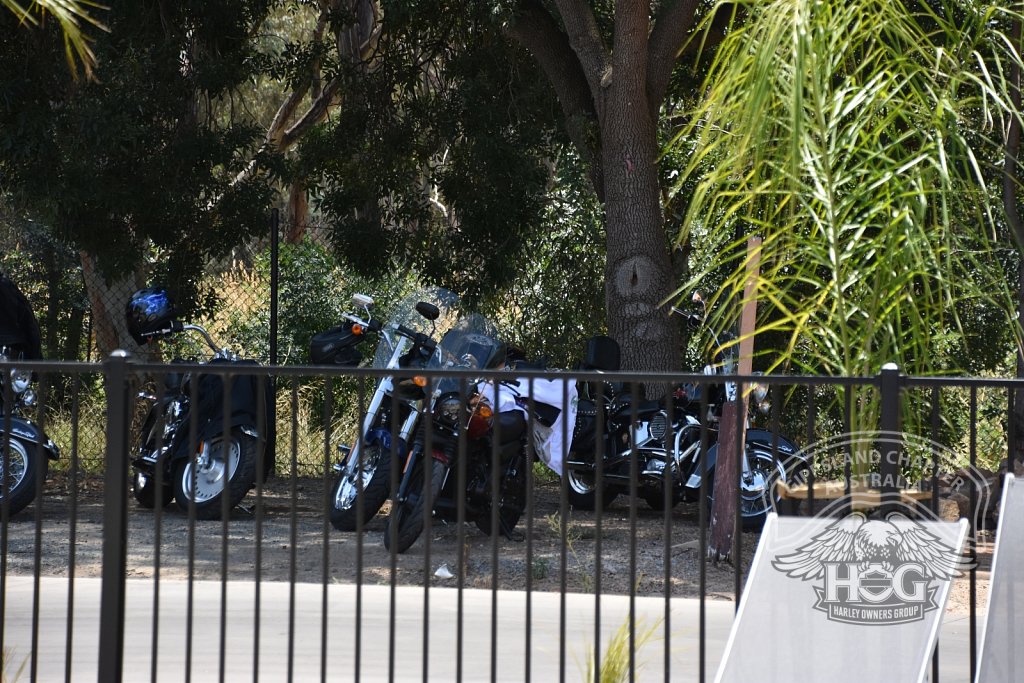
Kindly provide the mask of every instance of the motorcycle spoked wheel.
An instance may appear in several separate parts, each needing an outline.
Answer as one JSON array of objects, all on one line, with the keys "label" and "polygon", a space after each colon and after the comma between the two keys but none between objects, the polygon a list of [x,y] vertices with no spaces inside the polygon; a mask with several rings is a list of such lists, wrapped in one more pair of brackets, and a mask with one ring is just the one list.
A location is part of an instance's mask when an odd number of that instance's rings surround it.
[{"label": "motorcycle spoked wheel", "polygon": [[358,489],[358,470],[353,476],[344,471],[338,478],[332,490],[331,505],[329,512],[330,521],[335,528],[341,531],[356,531],[359,507],[356,503],[361,502],[363,519],[364,524],[374,517],[388,498],[390,490],[391,455],[378,440],[364,449],[362,455],[362,496]]},{"label": "motorcycle spoked wheel", "polygon": [[232,429],[226,444],[222,434],[210,441],[208,455],[204,462],[191,457],[182,459],[175,465],[173,480],[175,499],[180,509],[187,513],[194,501],[196,519],[220,519],[222,507],[222,494],[227,491],[230,509],[240,503],[255,482],[257,439],[237,429]]},{"label": "motorcycle spoked wheel", "polygon": [[[133,496],[142,508],[155,509],[158,498],[156,477],[137,469],[133,473]],[[159,494],[160,507],[163,508],[170,504],[174,497],[174,490],[166,475],[161,483]]]},{"label": "motorcycle spoked wheel", "polygon": [[[595,510],[597,499],[597,488],[595,484],[596,472],[565,467],[565,472],[568,500],[571,506],[578,509],[591,511]],[[617,495],[616,491],[605,484],[602,489],[601,503],[603,508],[607,508]]]},{"label": "motorcycle spoked wheel", "polygon": [[[515,457],[505,468],[499,494],[498,532],[509,537],[522,515],[525,504],[525,457],[521,454]],[[476,516],[474,521],[478,529],[491,536],[493,511],[488,504],[486,513]]]},{"label": "motorcycle spoked wheel", "polygon": [[432,458],[427,458],[410,477],[409,484],[410,495],[404,502],[394,502],[384,530],[384,547],[390,551],[394,542],[395,552],[402,553],[414,544],[422,532],[424,524],[424,515],[432,512],[425,509],[423,465],[430,467],[431,500],[436,501],[443,485],[448,468]]},{"label": "motorcycle spoked wheel", "polygon": [[[768,512],[772,510],[771,492],[775,489],[775,482],[786,476],[784,466],[781,460],[775,463],[771,452],[747,448],[750,473],[749,480],[741,478],[740,491],[740,501],[742,528],[747,531],[759,531],[764,525]],[[713,507],[713,498],[715,467],[712,467],[707,475],[708,494],[706,503],[709,514]],[[782,499],[776,495],[773,507],[778,507]]]},{"label": "motorcycle spoked wheel", "polygon": [[[29,505],[35,499],[37,482],[40,477],[45,481],[48,469],[48,461],[45,455],[33,453],[37,445],[24,442],[12,436],[10,440],[7,472],[4,471],[3,460],[0,458],[0,504],[3,500],[5,489],[9,500],[9,514],[13,516]],[[5,438],[0,437],[0,449],[3,448]]]}]

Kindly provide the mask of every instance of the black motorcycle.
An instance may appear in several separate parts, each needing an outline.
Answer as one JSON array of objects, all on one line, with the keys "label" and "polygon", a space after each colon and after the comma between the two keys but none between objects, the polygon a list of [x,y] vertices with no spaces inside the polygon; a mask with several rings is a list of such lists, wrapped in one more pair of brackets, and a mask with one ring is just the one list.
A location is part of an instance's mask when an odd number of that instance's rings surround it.
[{"label": "black motorcycle", "polygon": [[[732,382],[710,379],[735,373],[735,346],[722,339],[716,352],[715,363],[704,367],[710,382],[680,386],[674,390],[668,411],[664,402],[644,400],[631,394],[628,385],[612,382],[581,383],[575,431],[565,469],[569,502],[577,508],[594,510],[598,496],[596,455],[600,438],[602,453],[601,506],[606,506],[620,494],[629,494],[633,461],[637,468],[637,492],[652,509],[664,510],[666,504],[699,500],[704,477],[708,478],[706,503],[710,508],[718,449],[717,437],[723,403],[734,396],[738,386]],[[740,483],[740,508],[744,529],[760,529],[773,505],[779,504],[775,481],[793,481],[806,465],[805,457],[790,440],[766,430],[750,428],[748,420]],[[609,337],[595,337],[588,342],[582,370],[618,371],[619,367],[619,346]],[[744,387],[755,408],[768,412],[767,387],[760,384]],[[703,324],[703,317],[683,312],[691,326]],[[701,434],[706,429],[710,446],[702,458]],[[597,432],[599,410],[604,432]],[[667,480],[671,488],[667,496],[664,488]]]},{"label": "black motorcycle", "polygon": [[[151,402],[132,461],[134,497],[145,508],[164,507],[174,499],[184,512],[194,508],[196,519],[217,519],[221,515],[224,493],[228,496],[229,509],[239,504],[256,482],[260,450],[265,451],[263,475],[269,474],[273,465],[272,449],[274,428],[273,397],[268,378],[264,378],[262,392],[258,376],[240,374],[231,376],[229,410],[225,412],[224,375],[212,373],[183,373],[170,370],[163,377],[164,387],[159,397],[154,393],[143,392],[138,396]],[[140,344],[184,332],[196,332],[213,352],[210,364],[254,364],[215,344],[207,331],[200,326],[178,322],[166,291],[159,289],[144,289],[134,294],[127,307],[129,330]]]},{"label": "black motorcycle", "polygon": [[[405,463],[384,533],[384,546],[401,553],[407,550],[421,534],[426,516],[431,513],[448,522],[460,519],[460,503],[464,504],[463,517],[489,535],[492,531],[492,522],[496,518],[499,533],[509,536],[521,517],[525,505],[527,421],[523,412],[515,408],[513,394],[490,382],[475,382],[474,372],[502,367],[506,360],[506,346],[498,340],[493,326],[483,317],[475,315],[463,319],[442,338],[431,360],[430,368],[450,371],[451,375],[436,379],[428,387],[433,398],[432,420],[422,422]],[[461,439],[465,440],[465,462],[459,462]],[[498,463],[498,472],[493,469],[494,461]]]},{"label": "black motorcycle", "polygon": [[[380,378],[370,399],[355,443],[341,445],[342,460],[335,467],[338,476],[333,486],[328,513],[332,526],[343,531],[356,530],[360,508],[364,523],[375,516],[390,494],[392,451],[403,460],[422,413],[429,405],[423,406],[424,394],[421,387],[397,386],[393,377]],[[373,298],[362,294],[353,296],[353,302],[363,313],[346,313],[342,325],[314,336],[311,341],[310,356],[313,363],[355,368],[361,361],[360,345],[372,333],[377,334],[378,344],[371,367],[379,369],[425,368],[437,345],[436,338],[438,326],[447,327],[453,317],[459,298],[449,290],[430,288],[416,291],[399,302],[386,323],[372,316]]]},{"label": "black motorcycle", "polygon": [[[36,404],[36,397],[32,387],[32,373],[19,367],[6,366],[5,370],[0,375],[0,477],[0,504],[8,503],[10,515],[18,513],[33,501],[40,481],[45,481],[50,461],[59,459],[59,449],[31,419],[27,414]],[[19,360],[14,351],[0,345],[0,363]]]}]

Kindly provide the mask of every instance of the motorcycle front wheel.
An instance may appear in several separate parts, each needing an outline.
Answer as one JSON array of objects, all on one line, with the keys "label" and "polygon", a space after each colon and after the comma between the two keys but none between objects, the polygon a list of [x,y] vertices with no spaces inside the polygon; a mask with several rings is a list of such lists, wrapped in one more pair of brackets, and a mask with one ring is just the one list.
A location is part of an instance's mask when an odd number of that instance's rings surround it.
[{"label": "motorcycle front wheel", "polygon": [[[433,511],[425,509],[423,467],[418,467],[411,477],[409,483],[409,495],[405,501],[394,503],[388,518],[384,533],[384,545],[389,551],[394,543],[396,552],[403,553],[414,544],[422,532],[424,524],[424,515]],[[435,501],[442,488],[448,467],[428,456],[423,465],[430,468],[430,482],[431,500]]]},{"label": "motorcycle front wheel", "polygon": [[175,499],[180,509],[187,513],[194,502],[196,519],[219,519],[222,508],[222,494],[227,493],[229,502],[229,509],[237,505],[245,496],[255,480],[257,439],[236,428],[232,430],[227,441],[221,435],[210,441],[206,454],[182,459],[175,465],[173,478]]},{"label": "motorcycle front wheel", "polygon": [[[391,461],[391,455],[383,446],[379,440],[363,449],[361,466],[357,463],[355,472],[350,473],[343,471],[333,487],[329,515],[332,526],[341,531],[356,531],[359,511],[361,505],[364,524],[375,516],[389,496]],[[362,479],[362,493],[358,492],[360,475]]]},{"label": "motorcycle front wheel", "polygon": [[[772,494],[776,490],[775,483],[786,476],[783,462],[774,460],[771,452],[752,448],[747,448],[749,472],[741,477],[739,499],[743,529],[749,531],[758,531],[763,527],[768,512],[773,509]],[[712,467],[708,473],[707,504],[709,512],[713,508],[715,467]],[[782,500],[776,492],[774,506],[778,506]]]},{"label": "motorcycle front wheel", "polygon": [[[48,461],[45,455],[34,453],[35,445],[26,443],[15,437],[10,437],[7,467],[5,472],[3,460],[0,460],[0,504],[4,499],[5,490],[9,499],[9,514],[14,515],[29,505],[35,497],[37,481],[41,477],[44,481],[48,470]],[[0,436],[0,447],[2,449],[5,438]]]},{"label": "motorcycle front wheel", "polygon": [[[595,510],[597,500],[596,471],[580,470],[567,467],[565,471],[568,499],[571,506],[578,509],[591,511]],[[617,495],[616,491],[605,485],[602,489],[601,502],[602,508],[607,508]]]},{"label": "motorcycle front wheel", "polygon": [[155,509],[159,495],[160,507],[163,508],[170,504],[174,497],[174,491],[170,483],[166,479],[166,474],[158,494],[156,479],[152,474],[136,469],[133,475],[133,496],[142,508]]}]

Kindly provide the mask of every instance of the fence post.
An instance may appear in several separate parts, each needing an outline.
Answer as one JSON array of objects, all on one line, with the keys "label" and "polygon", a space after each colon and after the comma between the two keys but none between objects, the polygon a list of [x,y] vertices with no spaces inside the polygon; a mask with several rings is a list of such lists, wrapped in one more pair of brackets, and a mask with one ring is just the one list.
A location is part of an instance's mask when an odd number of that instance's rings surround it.
[{"label": "fence post", "polygon": [[129,411],[128,372],[129,354],[121,349],[113,351],[104,362],[105,387],[107,400],[107,417],[104,489],[104,513],[98,682],[103,683],[121,681],[123,661],[126,563],[127,491]]},{"label": "fence post", "polygon": [[900,465],[902,461],[902,438],[899,432],[899,425],[901,377],[897,365],[891,362],[883,365],[880,375],[880,436],[877,447],[881,457],[879,474],[883,515],[895,510],[901,487]]},{"label": "fence post", "polygon": [[270,231],[271,262],[270,277],[270,318],[269,361],[271,365],[278,365],[278,336],[279,252],[280,235],[279,226],[279,211],[276,207],[271,210]]}]

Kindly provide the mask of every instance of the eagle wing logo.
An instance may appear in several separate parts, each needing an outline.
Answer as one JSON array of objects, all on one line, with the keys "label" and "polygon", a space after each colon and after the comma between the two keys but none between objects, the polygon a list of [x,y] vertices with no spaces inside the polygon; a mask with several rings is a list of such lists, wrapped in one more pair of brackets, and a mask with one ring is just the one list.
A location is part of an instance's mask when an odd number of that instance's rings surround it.
[{"label": "eagle wing logo", "polygon": [[874,563],[891,572],[895,566],[913,562],[921,566],[928,578],[949,579],[962,574],[960,553],[922,525],[897,512],[892,513],[883,520],[868,520],[864,513],[854,512],[834,522],[793,553],[777,556],[772,563],[773,567],[791,577],[806,581],[824,578],[826,563],[856,563],[863,572]]}]

